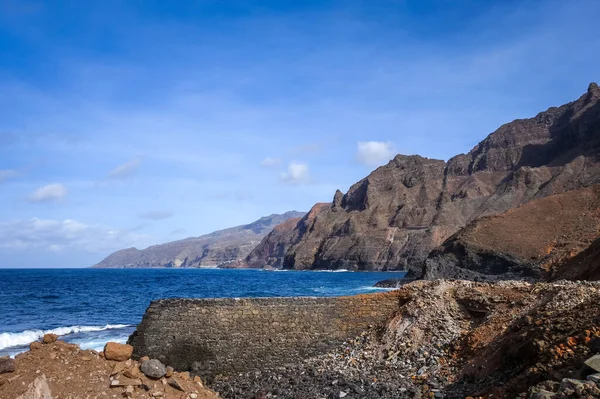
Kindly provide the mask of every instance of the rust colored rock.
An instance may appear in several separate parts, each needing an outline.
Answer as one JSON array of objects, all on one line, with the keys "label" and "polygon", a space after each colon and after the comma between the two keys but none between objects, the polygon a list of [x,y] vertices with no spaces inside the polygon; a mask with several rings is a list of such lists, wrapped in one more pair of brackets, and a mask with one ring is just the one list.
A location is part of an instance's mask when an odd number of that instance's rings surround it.
[{"label": "rust colored rock", "polygon": [[44,344],[48,344],[56,342],[58,339],[58,335],[50,333],[44,335],[42,341]]},{"label": "rust colored rock", "polygon": [[30,343],[29,347],[31,351],[40,349],[44,346],[43,345],[41,342],[35,341],[31,343]]},{"label": "rust colored rock", "polygon": [[37,377],[28,387],[27,391],[23,394],[17,397],[16,399],[52,399],[52,395],[45,376],[43,374],[41,377]]},{"label": "rust colored rock", "polygon": [[15,362],[13,359],[6,357],[2,357],[4,358],[0,358],[0,374],[8,373],[16,371],[15,370]]},{"label": "rust colored rock", "polygon": [[125,344],[121,344],[112,342],[106,344],[104,351],[104,355],[107,360],[112,360],[121,362],[130,359],[133,353],[133,347],[129,345]]}]

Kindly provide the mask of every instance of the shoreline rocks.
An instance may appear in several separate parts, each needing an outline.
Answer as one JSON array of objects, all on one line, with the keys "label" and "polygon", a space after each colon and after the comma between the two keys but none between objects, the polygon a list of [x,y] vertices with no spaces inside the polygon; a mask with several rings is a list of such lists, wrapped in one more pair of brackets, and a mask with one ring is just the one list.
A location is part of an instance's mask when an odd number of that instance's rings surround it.
[{"label": "shoreline rocks", "polygon": [[218,399],[215,393],[203,387],[202,382],[195,381],[186,373],[172,372],[170,378],[150,379],[140,372],[140,365],[136,360],[117,361],[104,359],[98,352],[91,350],[81,350],[77,345],[58,340],[49,344],[36,343],[41,345],[34,350],[17,355],[14,359],[1,358],[2,363],[9,361],[13,366],[9,372],[0,375],[0,399],[98,398],[131,398],[194,399]]},{"label": "shoreline rocks", "polygon": [[115,343],[114,342],[110,342],[105,345],[103,353],[106,360],[112,360],[121,362],[130,359],[133,353],[133,349],[134,349],[131,345]]}]

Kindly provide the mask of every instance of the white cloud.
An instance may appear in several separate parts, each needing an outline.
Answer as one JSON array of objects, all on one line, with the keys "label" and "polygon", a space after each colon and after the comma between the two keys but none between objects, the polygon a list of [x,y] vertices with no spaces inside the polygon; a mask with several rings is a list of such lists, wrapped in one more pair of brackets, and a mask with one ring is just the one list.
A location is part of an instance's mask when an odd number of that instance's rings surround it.
[{"label": "white cloud", "polygon": [[173,212],[169,211],[165,211],[158,210],[154,211],[150,211],[140,214],[139,217],[143,219],[158,220],[168,219],[169,218],[173,216]]},{"label": "white cloud", "polygon": [[301,185],[310,183],[311,179],[308,165],[300,163],[291,162],[288,167],[288,171],[280,174],[280,179],[285,182],[294,185]]},{"label": "white cloud", "polygon": [[133,177],[137,172],[141,164],[141,159],[137,158],[118,166],[109,173],[109,178],[114,179],[127,179]]},{"label": "white cloud", "polygon": [[261,166],[266,167],[272,167],[280,165],[282,161],[280,158],[267,157],[260,162]]},{"label": "white cloud", "polygon": [[112,251],[120,248],[149,245],[149,237],[145,235],[135,234],[130,231],[113,229],[108,227],[97,225],[89,225],[70,219],[61,221],[32,218],[33,219],[4,222],[0,222],[0,248],[5,248],[21,250],[34,249],[58,252],[71,249],[92,252]]},{"label": "white cloud", "polygon": [[388,142],[369,141],[367,142],[358,142],[357,160],[361,163],[368,166],[379,166],[387,162],[396,155],[397,151],[392,143]]},{"label": "white cloud", "polygon": [[7,170],[0,170],[0,183],[2,183],[7,180],[15,177],[19,173],[15,170],[11,170],[9,169]]},{"label": "white cloud", "polygon": [[29,201],[34,202],[53,202],[62,200],[68,193],[66,186],[62,184],[57,183],[44,186],[39,188],[29,195]]}]

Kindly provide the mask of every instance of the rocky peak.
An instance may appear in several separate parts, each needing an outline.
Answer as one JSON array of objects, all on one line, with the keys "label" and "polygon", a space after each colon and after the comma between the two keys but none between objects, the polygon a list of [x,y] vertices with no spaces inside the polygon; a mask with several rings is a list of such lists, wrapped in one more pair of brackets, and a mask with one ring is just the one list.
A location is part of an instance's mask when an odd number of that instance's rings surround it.
[{"label": "rocky peak", "polygon": [[446,162],[414,155],[399,155],[352,186],[345,195],[336,192],[333,203],[319,209],[318,216],[310,223],[300,221],[294,231],[294,241],[287,249],[283,267],[300,269],[313,268],[343,268],[363,270],[400,270],[414,267],[419,270],[430,252],[463,227],[480,217],[500,214],[535,199],[600,183],[600,104],[597,85],[592,84],[586,93],[575,101],[558,107],[552,107],[530,119],[519,119],[501,126],[466,154],[457,155]]}]

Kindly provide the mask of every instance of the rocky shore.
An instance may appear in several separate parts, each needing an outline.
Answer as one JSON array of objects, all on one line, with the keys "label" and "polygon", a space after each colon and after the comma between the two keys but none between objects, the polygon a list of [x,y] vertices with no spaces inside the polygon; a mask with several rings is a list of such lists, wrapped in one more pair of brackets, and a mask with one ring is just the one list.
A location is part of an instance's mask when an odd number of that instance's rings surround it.
[{"label": "rocky shore", "polygon": [[57,340],[57,336],[48,333],[41,342],[31,342],[30,351],[16,356],[15,359],[0,358],[0,399],[87,399],[110,398],[150,398],[173,399],[217,399],[218,395],[206,388],[199,377],[193,377],[188,373],[177,372],[155,360],[143,359],[136,361],[130,358],[134,349],[130,346],[109,342],[102,353],[91,350],[82,350],[76,345]]},{"label": "rocky shore", "polygon": [[432,282],[419,281],[400,287],[402,307],[383,329],[371,329],[329,353],[274,370],[250,372],[218,377],[208,384],[225,398],[515,398],[600,398],[598,356],[600,352],[600,283],[566,282],[532,284],[521,282],[480,283],[441,280]]},{"label": "rocky shore", "polygon": [[381,326],[368,326],[359,334],[322,354],[305,357],[299,355],[285,366],[258,368],[254,371],[222,373],[203,380],[186,370],[174,370],[158,360],[145,357],[132,360],[132,346],[109,343],[101,353],[56,340],[57,336],[45,336],[42,342],[31,343],[29,351],[11,359],[0,359],[0,398],[130,398],[207,399],[216,397],[257,399],[276,398],[328,399],[389,398],[518,398],[553,399],[600,398],[600,282],[579,282],[529,283],[520,281],[478,282],[455,280],[417,281],[402,286],[397,290],[398,310]]}]

